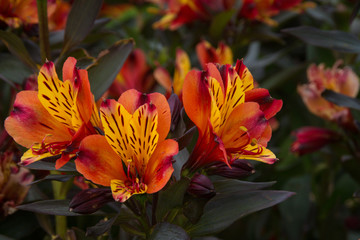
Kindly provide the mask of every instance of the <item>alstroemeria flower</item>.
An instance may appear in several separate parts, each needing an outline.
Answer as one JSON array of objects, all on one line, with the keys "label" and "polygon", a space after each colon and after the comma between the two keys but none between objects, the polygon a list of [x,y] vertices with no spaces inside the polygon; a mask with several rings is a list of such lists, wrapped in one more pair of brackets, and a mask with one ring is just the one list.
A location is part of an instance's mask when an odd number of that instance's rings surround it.
[{"label": "alstroemeria flower", "polygon": [[[2,0],[0,6],[0,21],[4,22],[9,26],[13,28],[17,28],[23,24],[34,24],[38,23],[38,18],[36,0]],[[48,16],[51,16],[55,10],[56,6],[56,0],[47,0],[48,8]]]},{"label": "alstroemeria flower", "polygon": [[186,166],[193,170],[203,166],[208,165],[216,161],[222,161],[229,165],[236,159],[251,159],[260,161],[271,164],[276,160],[275,156],[266,146],[271,137],[271,128],[268,123],[268,119],[274,116],[282,107],[282,101],[271,98],[266,89],[253,89],[253,77],[241,60],[239,60],[234,68],[230,65],[215,65],[211,63],[207,65],[207,71],[192,71],[186,76],[183,91],[183,101],[185,110],[189,117],[195,124],[199,131],[199,138]]},{"label": "alstroemeria flower", "polygon": [[162,67],[160,67],[156,68],[154,72],[154,76],[159,83],[166,89],[167,93],[171,93],[173,88],[174,93],[178,95],[181,98],[183,84],[186,74],[190,71],[191,67],[191,63],[188,54],[183,50],[179,48],[176,51],[175,67],[173,80],[170,76],[170,75],[166,69]]},{"label": "alstroemeria flower", "polygon": [[218,47],[216,50],[208,41],[202,40],[204,41],[202,41],[196,45],[196,50],[199,61],[203,69],[205,69],[207,63],[218,63],[222,65],[229,64],[233,64],[233,56],[231,48],[227,45],[222,42],[219,42]]},{"label": "alstroemeria flower", "polygon": [[167,0],[160,3],[156,0],[149,0],[159,5],[168,6],[164,11],[164,16],[157,22],[153,24],[154,28],[166,29],[175,30],[185,24],[190,23],[196,20],[206,20],[211,19],[212,13],[221,11],[223,9],[223,5],[222,0],[184,0]]},{"label": "alstroemeria flower", "polygon": [[57,156],[61,154],[61,158],[56,161],[56,168],[59,168],[69,161],[69,159],[75,156],[79,143],[85,136],[97,133],[95,127],[100,127],[100,120],[93,96],[90,91],[90,88],[87,71],[75,68],[76,60],[73,58],[68,58],[64,64],[63,71],[63,77],[64,81],[59,80],[55,70],[55,65],[51,62],[45,63],[41,68],[38,77],[38,91],[22,91],[17,94],[13,109],[10,115],[5,122],[5,127],[10,136],[12,136],[17,143],[30,149],[24,153],[21,159],[21,164],[26,165],[47,157]]},{"label": "alstroemeria flower", "polygon": [[150,72],[150,68],[147,63],[145,53],[140,49],[134,49],[130,54],[124,63],[120,71],[117,75],[113,83],[109,89],[109,94],[117,98],[125,91],[131,89],[135,89],[142,92],[148,92],[151,88],[155,82],[153,77]]},{"label": "alstroemeria flower", "polygon": [[319,66],[313,65],[309,66],[307,73],[309,83],[304,85],[298,86],[298,91],[310,112],[324,119],[340,123],[346,123],[352,120],[351,114],[348,108],[338,106],[328,101],[321,96],[321,93],[326,89],[352,97],[356,97],[359,90],[359,78],[348,66],[342,69],[338,68],[342,61],[337,61],[332,68],[325,68],[325,64],[320,64]]},{"label": "alstroemeria flower", "polygon": [[336,132],[329,129],[317,127],[303,127],[296,130],[293,134],[296,138],[295,142],[291,145],[291,151],[299,155],[303,155],[309,153],[314,152],[329,144],[340,140],[341,136]]},{"label": "alstroemeria flower", "polygon": [[287,10],[297,11],[316,6],[311,2],[306,2],[302,3],[302,0],[244,0],[241,8],[239,14],[240,17],[246,18],[252,20],[257,20],[265,23],[272,26],[277,25],[277,22],[270,18],[278,14],[282,11]]},{"label": "alstroemeria flower", "polygon": [[112,191],[113,196],[116,201],[124,202],[134,194],[154,193],[163,188],[168,181],[173,171],[172,162],[173,157],[178,151],[178,145],[176,141],[169,139],[165,140],[170,128],[170,123],[171,119],[169,106],[164,96],[159,93],[143,94],[135,90],[128,90],[121,95],[118,101],[112,100],[106,100],[102,105],[100,109],[105,136],[97,135],[88,136],[82,141],[76,162],[77,170],[84,175],[84,177],[93,182],[105,186],[110,186]]},{"label": "alstroemeria flower", "polygon": [[13,152],[6,152],[4,153],[0,153],[0,218],[4,217],[16,211],[16,206],[22,203],[30,187],[29,184],[33,181],[34,177],[29,170],[22,167],[18,167],[13,160],[14,155]]}]

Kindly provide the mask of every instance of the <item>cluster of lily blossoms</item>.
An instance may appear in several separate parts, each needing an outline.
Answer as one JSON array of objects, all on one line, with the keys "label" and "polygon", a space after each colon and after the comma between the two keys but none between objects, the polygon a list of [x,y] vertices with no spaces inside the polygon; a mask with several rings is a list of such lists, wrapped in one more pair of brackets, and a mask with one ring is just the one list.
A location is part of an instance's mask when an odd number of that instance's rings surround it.
[{"label": "cluster of lily blossoms", "polygon": [[[354,98],[358,95],[360,85],[358,76],[354,73],[350,67],[339,68],[343,61],[339,60],[334,64],[332,68],[326,68],[324,64],[317,65],[313,64],[308,67],[307,74],[309,83],[298,86],[298,92],[309,111],[313,114],[325,120],[336,124],[343,129],[354,133],[358,131],[356,126],[355,126],[353,117],[349,108],[340,106],[326,100],[322,95],[325,90],[329,90]],[[316,151],[329,144],[341,140],[341,135],[337,132],[330,129],[318,127],[303,127],[294,132],[296,140],[292,145],[291,150],[300,155]]]},{"label": "cluster of lily blossoms", "polygon": [[180,27],[198,20],[203,21],[209,21],[213,19],[213,16],[219,13],[233,10],[237,10],[234,15],[238,18],[247,19],[253,21],[260,21],[272,26],[277,25],[277,22],[270,18],[281,13],[279,12],[288,10],[300,12],[307,8],[316,6],[311,2],[305,2],[301,0],[245,0],[239,3],[238,1],[230,0],[214,0],[210,1],[206,0],[195,0],[191,1],[173,0],[148,0],[151,2],[155,3],[162,9],[157,12],[163,16],[160,20],[154,23],[155,28],[175,30]]},{"label": "cluster of lily blossoms", "polygon": [[[87,70],[76,68],[76,60],[70,56],[63,65],[63,82],[59,79],[52,62],[47,62],[42,66],[38,75],[38,91],[22,91],[17,94],[12,112],[5,122],[6,130],[18,144],[28,148],[21,158],[21,165],[27,165],[46,158],[56,159],[56,168],[59,169],[70,161],[74,161],[78,172],[93,184],[110,187],[114,200],[124,202],[135,194],[154,193],[160,191],[168,182],[172,175],[174,158],[179,150],[178,142],[167,138],[171,125],[173,111],[164,95],[160,93],[145,94],[133,89],[123,92],[118,100],[110,99],[104,100],[101,105],[96,103],[90,88]],[[243,159],[255,160],[271,164],[277,160],[275,154],[266,148],[272,131],[268,121],[282,108],[282,101],[273,99],[266,89],[254,88],[254,81],[250,72],[240,59],[235,66],[209,63],[205,66],[205,70],[192,70],[185,77],[182,89],[182,99],[186,113],[200,132],[195,148],[182,169],[191,176],[202,169],[211,169],[219,164],[225,164],[220,168],[236,169]]]}]

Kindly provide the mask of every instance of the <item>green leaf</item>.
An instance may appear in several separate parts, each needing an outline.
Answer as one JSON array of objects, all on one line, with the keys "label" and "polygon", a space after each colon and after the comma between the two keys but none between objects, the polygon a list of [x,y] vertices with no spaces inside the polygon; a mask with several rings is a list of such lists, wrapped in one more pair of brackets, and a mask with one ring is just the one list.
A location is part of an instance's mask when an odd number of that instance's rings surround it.
[{"label": "green leaf", "polygon": [[254,190],[259,188],[271,186],[274,182],[264,183],[256,183],[246,182],[230,179],[222,180],[214,183],[217,195],[208,202],[205,207],[203,216],[200,218],[199,222],[190,228],[188,232],[192,236],[200,236],[209,235],[223,230],[232,224],[236,220],[249,214],[275,205],[285,200],[295,193],[285,191],[263,190]]},{"label": "green leaf", "polygon": [[224,30],[224,29],[231,19],[234,14],[235,14],[235,10],[233,9],[231,10],[221,12],[214,16],[214,17],[211,23],[210,28],[209,30],[211,35],[215,37],[219,37],[221,35]]},{"label": "green leaf", "polygon": [[82,41],[87,35],[91,30],[94,24],[94,22],[101,8],[103,1],[101,0],[76,0],[72,5],[72,7],[69,13],[68,18],[66,24],[64,39],[64,43],[63,52],[67,51]]},{"label": "green leaf", "polygon": [[253,190],[257,190],[269,187],[275,184],[276,183],[275,181],[269,182],[252,182],[242,181],[234,179],[223,179],[225,180],[220,180],[216,181],[213,183],[217,193],[223,194],[227,194],[235,192],[246,191]]},{"label": "green leaf", "polygon": [[[27,77],[34,73],[29,67],[21,62],[18,58],[14,56],[9,53],[1,53],[0,56],[1,61],[0,68],[1,75],[10,81],[14,83],[22,84]],[[13,67],[16,66],[16,68]]]},{"label": "green leaf", "polygon": [[183,229],[179,226],[165,222],[164,222],[157,225],[156,226],[149,239],[152,240],[166,240],[170,239],[175,240],[190,240],[190,238],[184,229]]},{"label": "green leaf", "polygon": [[42,200],[44,201],[39,201],[18,206],[17,209],[34,212],[44,214],[54,215],[69,216],[81,216],[81,214],[74,213],[69,211],[69,201],[67,200]]},{"label": "green leaf", "polygon": [[353,9],[350,19],[350,24],[352,23],[355,18],[358,14],[360,10],[360,0],[358,0],[353,8]]},{"label": "green leaf", "polygon": [[282,30],[284,32],[292,35],[299,38],[303,41],[309,44],[321,47],[328,48],[341,52],[352,53],[360,53],[360,40],[354,35],[346,32],[340,31],[331,31],[321,30],[313,27],[305,26],[290,28]]},{"label": "green leaf", "polygon": [[158,222],[161,222],[166,215],[169,211],[182,206],[184,196],[189,184],[190,184],[190,179],[186,178],[182,178],[182,179],[169,186],[164,190],[159,192],[159,197],[157,205],[156,216]]},{"label": "green leaf", "polygon": [[47,176],[43,178],[32,182],[31,184],[35,184],[43,181],[52,181],[52,180],[56,181],[65,182],[69,180],[73,177],[75,176],[71,175],[63,175],[57,174],[53,174],[51,175],[47,175]]},{"label": "green leaf", "polygon": [[131,39],[128,40],[122,40],[117,42],[112,46],[108,49],[100,53],[97,59],[94,64],[90,65],[88,68],[89,79],[92,91],[97,101],[110,86],[114,80],[116,76],[120,70],[123,64],[133,48],[135,42]]},{"label": "green leaf", "polygon": [[62,172],[76,172],[76,168],[74,163],[73,162],[69,162],[61,168],[60,169],[56,169],[55,166],[55,161],[53,162],[47,162],[42,160],[33,163],[26,166],[26,168],[40,170],[56,170]]},{"label": "green leaf", "polygon": [[346,107],[358,110],[360,110],[360,102],[358,99],[352,98],[343,94],[337,93],[331,90],[327,90],[327,89],[323,91],[321,95],[327,100],[339,106]]},{"label": "green leaf", "polygon": [[86,232],[86,236],[92,236],[94,237],[99,236],[109,231],[117,218],[116,216],[107,220],[105,220],[103,219],[94,226],[90,227],[88,227]]},{"label": "green leaf", "polygon": [[25,47],[24,44],[20,38],[14,34],[13,33],[0,30],[0,38],[6,46],[11,53],[16,56],[24,63],[31,68],[36,71],[38,71],[36,64],[32,59],[29,53]]}]

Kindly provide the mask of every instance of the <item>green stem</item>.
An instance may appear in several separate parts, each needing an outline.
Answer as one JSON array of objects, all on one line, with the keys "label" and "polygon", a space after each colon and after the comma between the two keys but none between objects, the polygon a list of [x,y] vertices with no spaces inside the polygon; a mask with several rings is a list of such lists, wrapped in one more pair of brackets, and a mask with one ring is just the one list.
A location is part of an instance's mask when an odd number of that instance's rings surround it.
[{"label": "green stem", "polygon": [[47,6],[47,0],[37,0],[38,17],[39,23],[39,36],[40,46],[41,58],[42,62],[46,62],[46,59],[50,60],[50,54],[49,33],[48,25]]},{"label": "green stem", "polygon": [[[65,182],[66,183],[56,181],[52,181],[52,183],[54,199],[59,200],[67,199],[66,198],[67,193],[72,183],[71,181]],[[67,220],[66,216],[55,216],[56,230],[56,234],[62,238],[62,239],[66,239],[67,225]],[[54,171],[51,171],[52,174],[56,174],[58,172]]]}]

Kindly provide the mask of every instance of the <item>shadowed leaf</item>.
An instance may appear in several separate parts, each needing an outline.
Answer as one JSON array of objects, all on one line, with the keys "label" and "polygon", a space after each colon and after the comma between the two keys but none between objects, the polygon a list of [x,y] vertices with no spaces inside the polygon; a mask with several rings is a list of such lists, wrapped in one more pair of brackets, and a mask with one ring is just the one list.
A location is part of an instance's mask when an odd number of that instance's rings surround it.
[{"label": "shadowed leaf", "polygon": [[331,90],[326,90],[322,92],[322,97],[323,97],[327,100],[339,106],[347,107],[350,108],[358,110],[360,110],[360,102],[358,99],[352,98],[348,96],[338,93],[335,92]]},{"label": "shadowed leaf", "polygon": [[64,39],[64,43],[63,52],[67,51],[82,41],[87,35],[91,30],[94,24],[94,22],[99,12],[103,2],[102,0],[76,0],[72,5],[66,24]]},{"label": "shadowed leaf", "polygon": [[190,238],[184,229],[183,229],[179,226],[165,222],[164,222],[157,225],[156,226],[154,230],[149,239],[152,240],[166,240],[170,239],[175,240],[189,240]]},{"label": "shadowed leaf", "polygon": [[321,30],[313,27],[305,26],[290,28],[282,30],[284,32],[292,35],[299,38],[303,41],[309,44],[321,47],[328,48],[341,52],[354,53],[360,53],[360,40],[354,35],[346,32],[340,31],[334,30],[336,31],[331,31]]},{"label": "shadowed leaf", "polygon": [[16,56],[24,63],[31,68],[37,71],[38,69],[35,62],[32,59],[29,53],[25,47],[24,44],[20,38],[14,34],[10,32],[6,32],[2,30],[0,30],[0,38],[6,46],[11,53]]},{"label": "shadowed leaf", "polygon": [[108,49],[100,53],[95,63],[88,67],[89,79],[92,91],[97,101],[110,86],[114,80],[116,76],[120,70],[123,64],[133,48],[135,42],[131,39],[128,40],[122,40],[117,42],[112,46]]}]

